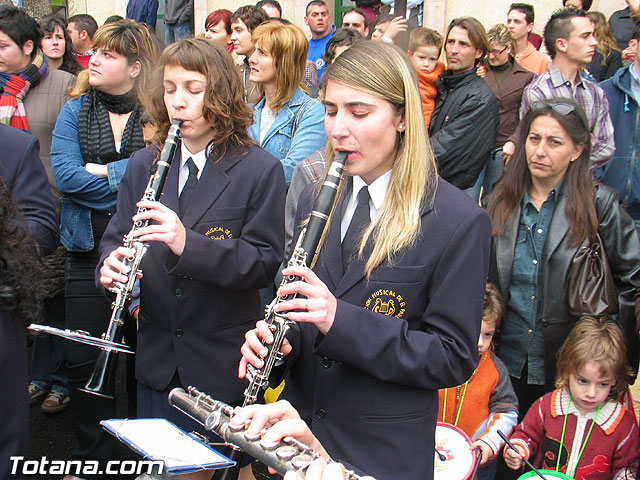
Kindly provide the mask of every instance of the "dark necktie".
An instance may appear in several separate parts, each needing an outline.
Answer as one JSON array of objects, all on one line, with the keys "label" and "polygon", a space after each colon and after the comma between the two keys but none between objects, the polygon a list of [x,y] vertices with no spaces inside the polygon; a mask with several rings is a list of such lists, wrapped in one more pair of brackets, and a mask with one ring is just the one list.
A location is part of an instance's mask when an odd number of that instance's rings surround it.
[{"label": "dark necktie", "polygon": [[345,272],[349,264],[355,248],[356,243],[359,239],[362,232],[370,222],[370,209],[369,205],[370,197],[368,192],[368,188],[364,185],[358,193],[358,203],[346,233],[342,242],[342,258],[343,272]]},{"label": "dark necktie", "polygon": [[181,219],[183,218],[192,196],[196,188],[198,181],[198,169],[191,157],[187,160],[187,164],[189,171],[189,175],[186,183],[183,188],[179,198],[179,216]]}]

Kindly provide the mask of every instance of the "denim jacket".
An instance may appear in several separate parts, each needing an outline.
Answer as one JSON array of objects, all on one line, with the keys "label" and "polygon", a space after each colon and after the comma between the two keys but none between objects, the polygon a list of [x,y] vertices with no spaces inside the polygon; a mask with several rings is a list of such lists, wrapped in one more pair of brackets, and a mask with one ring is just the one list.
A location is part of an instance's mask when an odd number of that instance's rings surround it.
[{"label": "denim jacket", "polygon": [[56,184],[62,195],[62,203],[60,233],[62,244],[70,251],[83,252],[90,251],[95,247],[91,219],[91,211],[95,210],[108,214],[115,212],[117,190],[126,169],[128,158],[112,162],[107,164],[108,178],[95,176],[84,169],[85,164],[78,138],[78,117],[84,99],[84,95],[66,102],[59,115],[53,133],[51,152],[52,173]]},{"label": "denim jacket", "polygon": [[[261,115],[265,102],[264,97],[254,106],[254,123],[248,130],[250,136],[266,151],[281,161],[284,169],[287,188],[290,183],[292,174],[296,165],[314,152],[326,146],[327,137],[324,128],[324,107],[319,101],[312,99],[301,90],[297,89],[290,100],[281,109],[262,142],[260,142],[260,126]],[[295,117],[301,107],[304,109],[299,117],[298,125],[292,139],[292,130]]]}]

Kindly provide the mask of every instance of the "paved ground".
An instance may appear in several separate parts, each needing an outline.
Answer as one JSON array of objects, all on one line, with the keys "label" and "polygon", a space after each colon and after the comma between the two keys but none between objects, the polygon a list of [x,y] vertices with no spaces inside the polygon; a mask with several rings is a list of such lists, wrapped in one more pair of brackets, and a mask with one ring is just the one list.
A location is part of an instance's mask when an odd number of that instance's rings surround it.
[{"label": "paved ground", "polygon": [[[39,403],[31,407],[30,422],[30,440],[29,459],[39,459],[46,455],[48,460],[57,460],[66,459],[70,453],[76,441],[73,425],[73,420],[69,410],[53,415],[43,413]],[[123,355],[119,355],[116,389],[117,407],[117,418],[127,418],[127,398],[125,386],[125,368]],[[123,444],[118,442],[117,458],[124,460],[137,458],[136,454]],[[60,480],[60,476],[33,475],[29,476],[29,480]],[[132,477],[121,476],[122,480],[127,480]],[[31,347],[28,354],[31,355]]]}]

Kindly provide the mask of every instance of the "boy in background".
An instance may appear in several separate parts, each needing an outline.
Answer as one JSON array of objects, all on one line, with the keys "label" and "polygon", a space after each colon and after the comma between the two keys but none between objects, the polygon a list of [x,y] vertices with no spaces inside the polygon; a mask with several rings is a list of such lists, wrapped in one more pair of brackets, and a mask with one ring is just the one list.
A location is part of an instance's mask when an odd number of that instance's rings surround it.
[{"label": "boy in background", "polygon": [[426,128],[428,129],[435,106],[435,98],[437,94],[436,80],[446,70],[443,62],[438,61],[443,43],[441,35],[436,31],[422,27],[418,27],[411,31],[409,38],[409,47],[408,54],[417,73],[419,82],[420,93],[421,97]]},{"label": "boy in background", "polygon": [[479,364],[469,380],[463,384],[452,388],[439,390],[439,407],[438,420],[457,426],[467,433],[473,442],[471,447],[480,451],[482,455],[477,476],[478,480],[494,480],[497,464],[494,460],[505,443],[496,432],[500,430],[507,435],[516,427],[518,416],[518,402],[506,367],[492,351],[492,342],[494,334],[501,322],[504,312],[502,299],[497,287],[487,283],[483,305],[481,333],[478,342]]}]

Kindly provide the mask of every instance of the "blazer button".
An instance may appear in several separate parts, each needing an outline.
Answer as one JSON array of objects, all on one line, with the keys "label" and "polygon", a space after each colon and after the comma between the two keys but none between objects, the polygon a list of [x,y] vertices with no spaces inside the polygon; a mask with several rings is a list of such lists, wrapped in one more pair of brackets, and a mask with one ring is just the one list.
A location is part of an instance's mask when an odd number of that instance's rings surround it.
[{"label": "blazer button", "polygon": [[320,408],[315,412],[315,416],[319,419],[324,419],[326,416],[326,412],[324,409]]},{"label": "blazer button", "polygon": [[326,369],[330,368],[332,365],[332,360],[326,357],[323,357],[323,359],[321,363],[322,367],[323,367]]},{"label": "blazer button", "polygon": [[175,334],[177,338],[181,338],[182,337],[184,333],[182,329],[176,329],[175,332]]},{"label": "blazer button", "polygon": [[181,298],[183,295],[184,294],[183,289],[179,288],[178,287],[175,291],[175,295],[177,298]]}]

